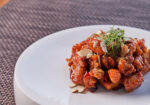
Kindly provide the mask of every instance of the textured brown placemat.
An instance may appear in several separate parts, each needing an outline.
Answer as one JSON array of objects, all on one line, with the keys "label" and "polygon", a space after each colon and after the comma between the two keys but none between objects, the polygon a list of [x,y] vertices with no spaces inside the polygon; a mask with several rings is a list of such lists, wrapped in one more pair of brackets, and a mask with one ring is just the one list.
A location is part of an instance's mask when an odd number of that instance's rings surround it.
[{"label": "textured brown placemat", "polygon": [[17,60],[22,51],[35,41],[45,36],[54,32],[68,28],[85,25],[100,24],[114,24],[132,26],[150,30],[150,0],[10,0],[10,2],[0,10],[0,105],[15,105],[14,99],[13,86],[13,79],[14,67]]}]

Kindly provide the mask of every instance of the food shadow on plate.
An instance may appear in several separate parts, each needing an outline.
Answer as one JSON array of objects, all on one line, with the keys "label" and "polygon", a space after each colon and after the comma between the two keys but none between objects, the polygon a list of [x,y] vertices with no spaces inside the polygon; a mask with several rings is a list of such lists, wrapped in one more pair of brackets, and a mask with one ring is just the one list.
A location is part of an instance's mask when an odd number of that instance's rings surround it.
[{"label": "food shadow on plate", "polygon": [[98,88],[96,92],[96,93],[100,94],[104,94],[103,93],[107,95],[112,95],[110,94],[117,95],[123,95],[132,96],[130,97],[135,96],[139,96],[137,97],[144,96],[150,96],[150,83],[149,82],[150,78],[150,74],[149,72],[146,76],[145,74],[144,81],[141,86],[130,92],[126,92],[124,89],[124,87],[119,88],[119,89],[107,91],[109,90],[107,90],[103,87],[99,85],[98,84]]}]

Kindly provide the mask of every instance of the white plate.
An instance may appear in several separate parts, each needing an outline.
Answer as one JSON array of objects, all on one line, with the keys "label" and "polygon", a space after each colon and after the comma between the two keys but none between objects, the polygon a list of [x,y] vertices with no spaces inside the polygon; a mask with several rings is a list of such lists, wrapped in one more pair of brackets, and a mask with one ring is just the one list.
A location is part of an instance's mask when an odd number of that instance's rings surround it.
[{"label": "white plate", "polygon": [[[129,93],[124,92],[123,89],[115,91],[107,91],[103,88],[99,88],[99,90],[94,93],[87,92],[86,94],[72,94],[70,89],[68,85],[70,81],[69,75],[69,71],[67,65],[66,58],[71,56],[71,49],[73,45],[85,39],[93,33],[101,29],[105,31],[109,30],[113,25],[94,25],[92,26],[87,26],[69,29],[52,34],[36,42],[26,49],[23,53],[19,58],[16,65],[14,78],[15,84],[15,93],[18,89],[29,99],[39,104],[44,105],[101,105],[150,105],[150,74],[146,74],[144,82],[141,87],[137,89],[133,92]],[[120,28],[125,30],[125,35],[140,38],[144,38],[146,41],[146,45],[150,47],[150,41],[149,43],[150,36],[150,32],[141,29],[133,28],[125,26],[116,26],[115,24],[115,28]],[[16,99],[16,102],[20,102],[17,100],[21,100],[21,97],[15,95]]]}]

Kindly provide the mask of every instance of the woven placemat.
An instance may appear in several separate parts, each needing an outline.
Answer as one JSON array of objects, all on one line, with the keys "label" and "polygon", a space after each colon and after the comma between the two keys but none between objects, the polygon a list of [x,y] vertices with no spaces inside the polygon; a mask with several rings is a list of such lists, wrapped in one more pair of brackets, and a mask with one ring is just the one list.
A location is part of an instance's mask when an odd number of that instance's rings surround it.
[{"label": "woven placemat", "polygon": [[31,44],[37,40],[47,35],[57,31],[73,27],[96,24],[114,24],[131,26],[145,29],[150,30],[150,0],[10,0],[10,2],[0,10],[0,105],[15,105],[14,99],[13,82],[13,77],[15,64],[19,56],[24,50],[26,48]]}]

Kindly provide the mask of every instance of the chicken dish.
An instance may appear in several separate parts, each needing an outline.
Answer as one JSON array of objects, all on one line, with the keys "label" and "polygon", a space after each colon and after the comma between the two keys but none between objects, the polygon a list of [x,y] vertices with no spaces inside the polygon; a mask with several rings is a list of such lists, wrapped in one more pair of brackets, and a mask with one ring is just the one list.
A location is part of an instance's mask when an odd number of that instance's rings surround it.
[{"label": "chicken dish", "polygon": [[72,81],[74,85],[70,87],[82,86],[82,89],[74,89],[73,92],[78,92],[89,91],[93,92],[96,91],[98,84],[99,84],[108,90],[118,89],[122,87],[128,92],[132,91],[136,88],[140,86],[144,80],[143,76],[150,70],[150,51],[145,45],[145,41],[144,39],[140,39],[129,37],[125,37],[124,33],[125,33],[123,29],[116,28],[118,29],[111,28],[109,31],[105,32],[101,30],[96,33],[93,34],[85,40],[79,43],[75,44],[72,48],[72,54],[70,58],[67,58],[67,60],[70,72],[70,78]]}]

